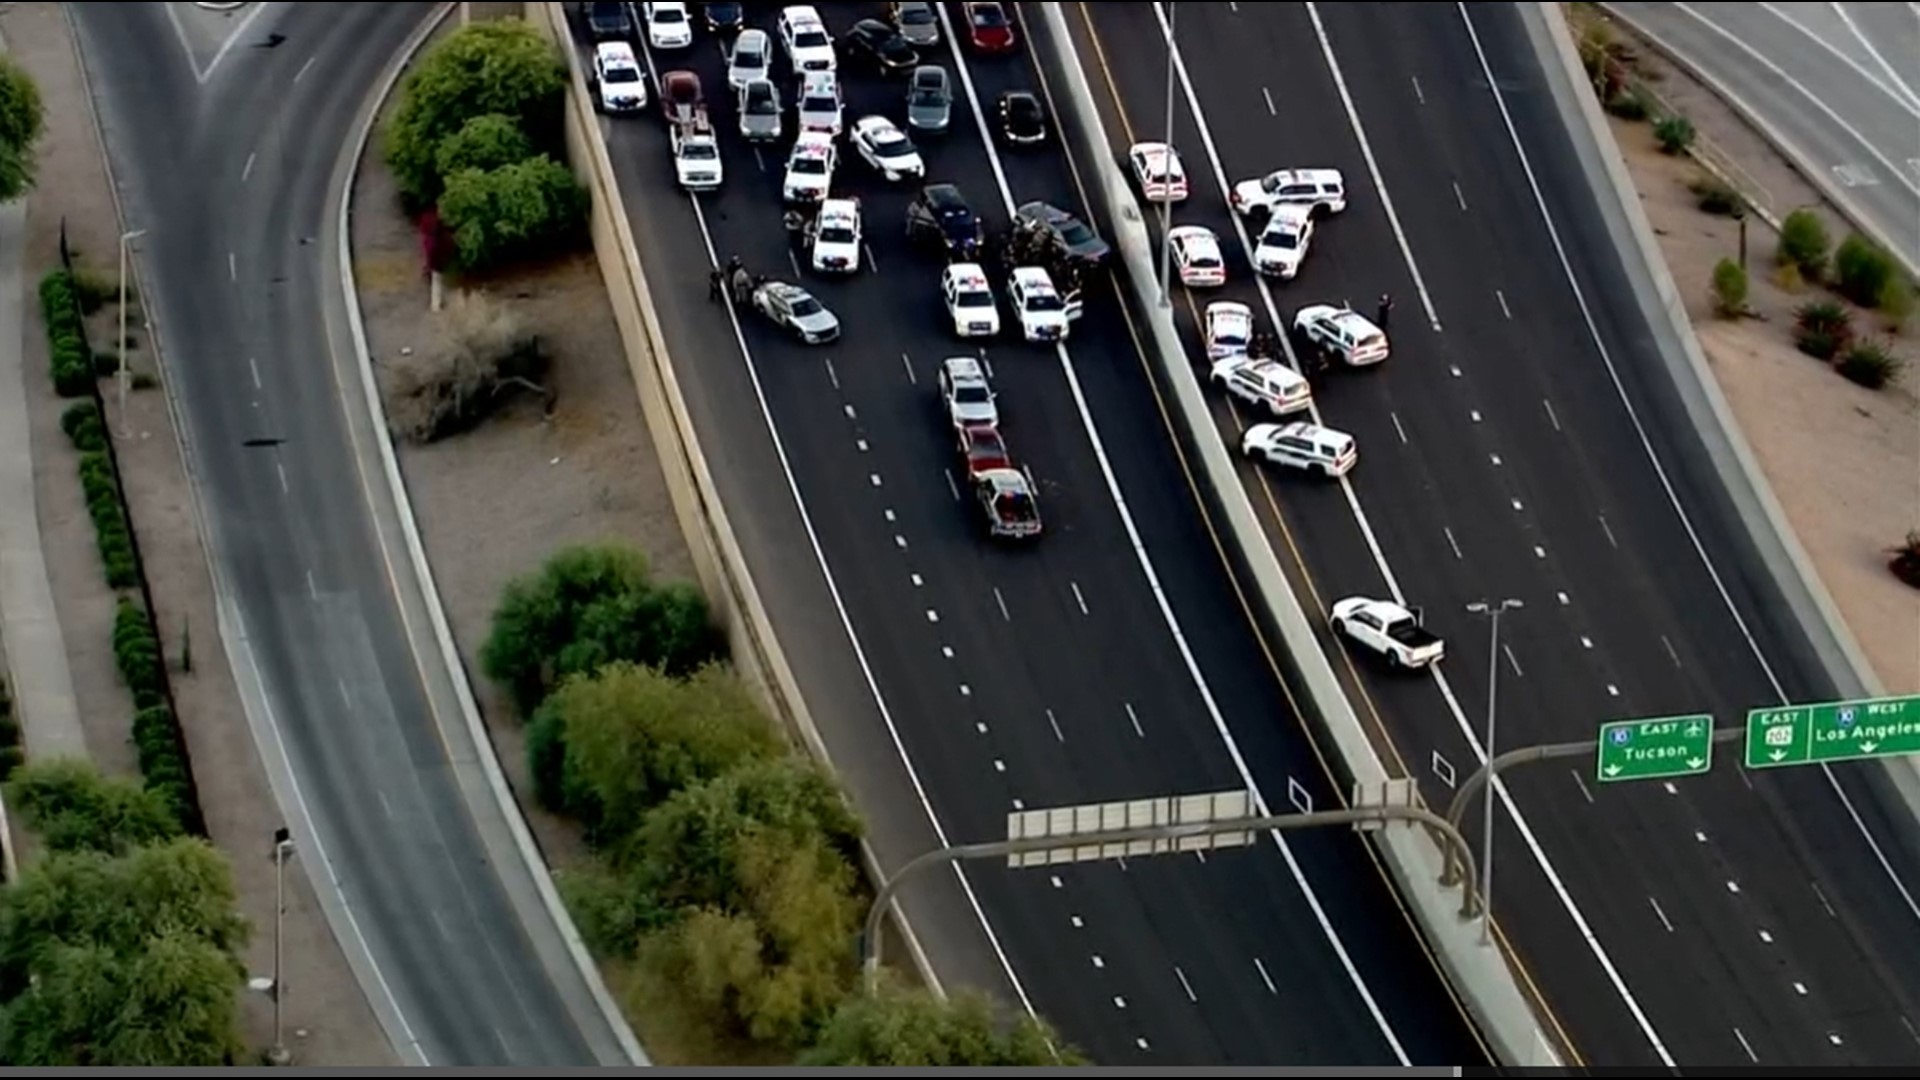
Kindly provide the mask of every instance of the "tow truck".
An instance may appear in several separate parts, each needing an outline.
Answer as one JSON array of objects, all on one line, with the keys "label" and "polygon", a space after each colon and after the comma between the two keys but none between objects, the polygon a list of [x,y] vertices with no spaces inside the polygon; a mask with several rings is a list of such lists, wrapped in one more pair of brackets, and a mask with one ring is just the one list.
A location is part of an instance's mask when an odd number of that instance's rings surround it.
[{"label": "tow truck", "polygon": [[1420,613],[1391,600],[1354,596],[1335,601],[1330,610],[1333,629],[1342,636],[1369,650],[1385,657],[1392,666],[1402,669],[1414,669],[1427,667],[1443,659],[1445,652],[1444,640],[1424,628]]},{"label": "tow truck", "polygon": [[661,105],[669,125],[671,149],[677,178],[682,187],[694,191],[718,190],[723,180],[723,165],[698,76],[688,71],[672,71],[662,79]]}]

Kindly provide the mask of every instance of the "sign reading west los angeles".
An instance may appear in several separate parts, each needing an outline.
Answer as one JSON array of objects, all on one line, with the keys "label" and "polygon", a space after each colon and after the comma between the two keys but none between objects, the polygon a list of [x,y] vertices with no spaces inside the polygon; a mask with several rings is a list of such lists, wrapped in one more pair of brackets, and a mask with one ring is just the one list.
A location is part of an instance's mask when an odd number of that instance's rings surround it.
[{"label": "sign reading west los angeles", "polygon": [[1913,696],[1758,709],[1749,712],[1747,720],[1745,765],[1755,769],[1920,754],[1920,695]]}]

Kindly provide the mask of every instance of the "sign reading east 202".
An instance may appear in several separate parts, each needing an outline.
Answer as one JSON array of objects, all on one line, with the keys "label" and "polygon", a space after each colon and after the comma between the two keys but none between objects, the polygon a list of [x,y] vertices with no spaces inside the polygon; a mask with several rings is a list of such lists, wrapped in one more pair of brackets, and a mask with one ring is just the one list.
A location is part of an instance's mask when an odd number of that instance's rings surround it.
[{"label": "sign reading east 202", "polygon": [[1607,722],[1601,726],[1597,756],[1597,780],[1603,782],[1657,779],[1699,775],[1712,768],[1713,723],[1711,715],[1699,714],[1671,717]]},{"label": "sign reading east 202", "polygon": [[1745,765],[1755,769],[1920,754],[1920,696],[1912,696],[1751,710],[1747,716]]}]

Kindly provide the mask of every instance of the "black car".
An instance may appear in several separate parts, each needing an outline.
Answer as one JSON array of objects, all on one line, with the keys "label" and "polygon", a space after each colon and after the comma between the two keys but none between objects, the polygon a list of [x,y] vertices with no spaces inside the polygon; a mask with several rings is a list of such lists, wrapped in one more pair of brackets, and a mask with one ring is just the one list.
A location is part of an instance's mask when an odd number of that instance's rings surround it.
[{"label": "black car", "polygon": [[1071,213],[1047,203],[1036,201],[1019,206],[1016,212],[1016,229],[1043,236],[1064,256],[1077,261],[1096,266],[1104,263],[1110,252],[1109,246],[1085,223]]},{"label": "black car", "polygon": [[585,19],[592,38],[595,42],[618,41],[631,41],[636,37],[629,4],[621,2],[590,2],[585,5]]},{"label": "black car", "polygon": [[907,211],[907,231],[910,239],[927,247],[942,250],[951,257],[965,262],[977,258],[982,238],[982,226],[957,186],[950,183],[927,184]]},{"label": "black car", "polygon": [[742,28],[744,15],[742,3],[725,2],[708,2],[701,5],[703,18],[710,30],[717,32],[732,32]]},{"label": "black car", "polygon": [[1038,97],[1030,92],[1016,90],[1003,92],[998,101],[998,111],[1003,137],[1011,145],[1031,145],[1043,142],[1047,134],[1047,124],[1044,110]]},{"label": "black car", "polygon": [[854,25],[843,39],[843,47],[849,53],[863,58],[884,72],[905,72],[919,65],[919,56],[913,46],[893,27],[877,19],[863,19]]}]

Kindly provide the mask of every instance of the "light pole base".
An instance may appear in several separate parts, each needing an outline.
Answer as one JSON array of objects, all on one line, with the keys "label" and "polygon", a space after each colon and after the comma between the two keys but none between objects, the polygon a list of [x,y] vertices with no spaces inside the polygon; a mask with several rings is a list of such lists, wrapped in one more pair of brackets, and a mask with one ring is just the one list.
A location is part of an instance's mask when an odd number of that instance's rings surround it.
[{"label": "light pole base", "polygon": [[277,1067],[285,1067],[291,1065],[293,1058],[291,1051],[283,1045],[277,1045],[267,1050],[266,1059],[269,1065]]}]

